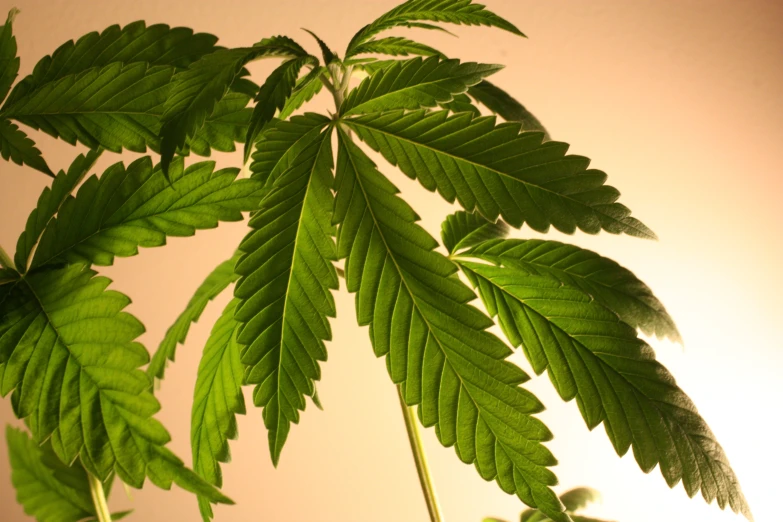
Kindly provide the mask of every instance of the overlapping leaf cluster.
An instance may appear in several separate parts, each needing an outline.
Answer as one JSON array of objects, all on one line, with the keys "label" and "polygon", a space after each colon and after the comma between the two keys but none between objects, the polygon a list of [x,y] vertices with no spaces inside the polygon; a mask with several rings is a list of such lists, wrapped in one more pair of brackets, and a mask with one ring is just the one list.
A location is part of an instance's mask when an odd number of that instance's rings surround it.
[{"label": "overlapping leaf cluster", "polygon": [[[141,22],[90,34],[62,46],[11,89],[19,66],[10,17],[0,34],[0,95],[10,93],[0,109],[0,151],[4,157],[52,175],[40,153],[13,121],[96,150],[78,159],[45,189],[19,240],[13,264],[0,271],[0,392],[11,395],[16,414],[26,419],[34,439],[64,463],[108,481],[114,474],[136,487],[147,477],[164,488],[173,481],[197,493],[203,519],[213,518],[211,502],[228,500],[213,488],[222,486],[221,464],[230,460],[228,441],[238,436],[236,415],[246,411],[241,386],[253,385],[253,404],[261,408],[272,460],[276,466],[292,425],[299,422],[309,397],[320,408],[316,386],[327,351],[339,273],[355,297],[358,324],[367,327],[375,354],[386,359],[388,372],[401,397],[460,459],[552,521],[569,522],[573,507],[553,493],[555,458],[544,445],[553,435],[536,416],[544,406],[522,385],[529,377],[507,359],[513,350],[488,330],[497,321],[511,347],[521,347],[536,374],[547,372],[563,400],[575,400],[590,430],[602,423],[619,455],[631,450],[645,473],[658,466],[670,487],[682,481],[687,492],[751,516],[737,480],[712,432],[637,331],[679,341],[676,326],[652,291],[630,271],[596,253],[556,241],[505,239],[509,227],[656,237],[623,203],[603,172],[590,168],[588,158],[568,154],[568,144],[552,141],[539,121],[508,93],[486,80],[502,66],[452,60],[432,47],[401,36],[378,36],[395,28],[441,29],[440,23],[492,26],[523,37],[514,25],[471,0],[409,0],[360,30],[341,57],[313,33],[323,61],[287,36],[274,36],[244,48],[220,49],[214,36]],[[209,274],[166,335],[144,374],[148,351],[135,341],[144,327],[124,310],[130,300],[92,270],[176,237],[240,219],[250,211],[249,230],[233,255]],[[212,330],[199,367],[192,414],[193,474],[164,447],[170,436],[152,416],[160,408],[150,389],[207,305],[234,283],[233,296]],[[440,244],[418,224],[419,216],[355,140],[355,136],[412,179],[464,209],[446,218]],[[36,476],[44,493],[20,493],[20,501],[41,519],[41,495],[54,494],[74,512],[92,514],[80,491],[63,490],[41,464],[16,459],[16,472]],[[212,161],[184,165],[183,154],[233,150],[241,142],[250,179],[238,179],[239,169],[215,170]],[[101,176],[86,177],[100,151],[149,150],[162,155],[158,166],[149,157],[110,166]],[[325,87],[335,97],[336,114],[295,113]],[[248,80],[246,65],[264,57],[281,61],[260,87]],[[352,72],[361,70],[367,77],[351,90]],[[25,444],[16,432],[8,434],[18,448]],[[472,304],[478,293],[486,313]]]}]

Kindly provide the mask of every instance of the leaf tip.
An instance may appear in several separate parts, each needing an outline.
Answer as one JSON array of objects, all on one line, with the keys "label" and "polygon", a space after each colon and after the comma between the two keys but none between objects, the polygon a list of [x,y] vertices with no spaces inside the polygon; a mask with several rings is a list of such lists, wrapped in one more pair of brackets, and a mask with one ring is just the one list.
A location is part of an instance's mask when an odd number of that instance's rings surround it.
[{"label": "leaf tip", "polygon": [[21,11],[17,8],[16,7],[12,7],[9,11],[7,18],[6,24],[10,24],[14,23],[15,19],[19,15]]}]

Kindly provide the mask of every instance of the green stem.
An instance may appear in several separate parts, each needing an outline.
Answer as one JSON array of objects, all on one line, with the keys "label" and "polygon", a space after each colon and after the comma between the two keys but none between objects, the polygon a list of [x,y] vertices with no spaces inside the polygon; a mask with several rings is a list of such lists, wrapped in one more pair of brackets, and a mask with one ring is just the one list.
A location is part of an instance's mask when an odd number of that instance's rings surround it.
[{"label": "green stem", "polygon": [[111,515],[108,506],[102,483],[99,479],[88,473],[88,479],[92,498],[96,513],[96,520],[99,522],[111,522]]},{"label": "green stem", "polygon": [[0,245],[0,266],[11,270],[15,269],[13,261],[3,248]]},{"label": "green stem", "polygon": [[444,519],[440,510],[426,458],[420,433],[413,409],[406,404],[399,386],[398,389],[398,394],[406,426],[408,436],[415,462],[421,486],[425,499],[429,513],[431,522],[443,522]]}]

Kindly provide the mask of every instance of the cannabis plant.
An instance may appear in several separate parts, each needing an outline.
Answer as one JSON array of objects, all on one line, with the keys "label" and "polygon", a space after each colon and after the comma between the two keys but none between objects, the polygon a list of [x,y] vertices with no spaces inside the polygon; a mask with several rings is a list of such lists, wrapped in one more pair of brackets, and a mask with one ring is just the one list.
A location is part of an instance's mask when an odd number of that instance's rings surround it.
[{"label": "cannabis plant", "polygon": [[[675,324],[650,289],[627,269],[591,251],[557,241],[505,238],[509,226],[521,230],[624,234],[650,239],[656,236],[624,206],[603,172],[589,168],[588,158],[567,154],[568,144],[550,140],[538,121],[513,97],[487,80],[501,65],[462,62],[406,37],[380,34],[400,28],[442,30],[441,23],[490,26],[523,36],[513,24],[470,0],[409,0],[359,30],[340,56],[314,34],[320,57],[287,36],[271,36],[245,48],[219,48],[216,36],[141,22],[91,33],[62,45],[13,86],[19,65],[10,15],[0,35],[0,93],[0,139],[2,156],[53,178],[30,214],[12,257],[3,253],[0,275],[0,389],[30,433],[10,428],[7,435],[18,499],[40,521],[111,520],[104,492],[113,479],[139,489],[147,479],[163,489],[175,484],[196,494],[205,521],[213,517],[211,503],[231,503],[221,491],[221,464],[229,460],[228,440],[237,437],[236,415],[246,412],[241,387],[250,386],[267,430],[272,462],[277,465],[292,424],[298,424],[308,396],[318,407],[317,387],[340,282],[355,296],[358,325],[367,327],[375,355],[385,358],[391,383],[398,391],[432,521],[441,519],[418,435],[418,424],[434,428],[439,441],[486,479],[556,522],[572,520],[554,490],[556,460],[544,444],[554,436],[538,417],[544,405],[523,386],[529,375],[506,359],[520,346],[536,374],[547,373],[563,401],[573,400],[590,430],[602,424],[619,456],[630,450],[644,473],[658,466],[666,482],[750,517],[749,508],[724,452],[695,407],[637,332],[680,340]],[[112,289],[99,268],[168,240],[242,218],[250,215],[246,237],[203,282],[150,361],[147,349],[136,341],[144,326],[125,309],[130,298]],[[154,385],[208,303],[233,284],[233,297],[212,330],[199,367],[192,412],[192,470],[168,449],[169,433],[154,417],[159,408]],[[418,224],[419,217],[359,143],[376,152],[404,174],[462,208],[443,222],[442,246]],[[90,149],[56,174],[19,124]],[[125,150],[156,155],[111,165],[100,175],[90,175],[98,155]],[[243,148],[244,165],[222,169],[191,157],[235,149]],[[249,77],[246,65],[264,57],[281,62],[259,87]],[[323,115],[299,110],[323,88],[334,97],[334,113]],[[488,331],[497,321],[506,341]],[[484,308],[472,305],[477,293]]]}]

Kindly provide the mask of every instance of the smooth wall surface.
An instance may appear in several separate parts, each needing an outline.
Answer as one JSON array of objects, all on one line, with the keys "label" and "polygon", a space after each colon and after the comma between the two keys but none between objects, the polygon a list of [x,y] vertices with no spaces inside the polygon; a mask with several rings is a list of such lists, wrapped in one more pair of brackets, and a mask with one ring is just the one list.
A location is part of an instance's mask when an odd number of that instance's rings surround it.
[{"label": "smooth wall surface", "polygon": [[[661,237],[658,243],[607,234],[591,237],[581,233],[564,239],[600,251],[627,266],[651,286],[676,320],[686,345],[653,341],[659,357],[693,398],[727,452],[759,522],[780,520],[780,451],[783,297],[781,226],[783,222],[783,185],[779,156],[783,134],[783,3],[773,0],[590,0],[570,1],[486,0],[490,7],[529,34],[528,40],[487,28],[452,28],[461,38],[415,33],[416,37],[462,59],[507,64],[494,79],[534,111],[556,139],[572,143],[572,152],[589,156],[623,194],[622,201]],[[382,361],[373,357],[366,330],[355,327],[353,298],[342,289],[337,298],[339,314],[319,390],[325,412],[309,407],[292,431],[277,471],[270,463],[260,411],[251,408],[239,422],[240,439],[232,444],[233,463],[225,467],[225,490],[238,505],[216,508],[217,521],[425,522],[427,517],[394,391]],[[259,0],[187,1],[1,0],[3,13],[16,4],[22,11],[15,26],[24,75],[31,71],[36,61],[67,40],[91,31],[140,19],[190,27],[219,35],[224,46],[242,46],[276,33],[292,35],[315,51],[317,47],[299,27],[313,29],[336,49],[343,49],[353,32],[394,5],[395,0]],[[590,512],[621,522],[740,520],[687,495],[680,485],[670,492],[657,469],[645,476],[630,456],[617,458],[601,427],[588,433],[574,403],[562,404],[544,375],[529,385],[549,408],[541,416],[557,436],[549,446],[561,462],[555,469],[563,488],[587,484],[602,490],[605,501]],[[245,232],[243,223],[226,225],[119,262],[103,272],[115,280],[114,287],[132,296],[131,310],[148,326],[142,341],[152,351],[205,274],[231,253]],[[425,439],[446,522],[477,522],[489,515],[515,520],[523,505],[462,463],[427,430]],[[170,368],[158,396],[164,406],[159,417],[173,434],[172,449],[189,462],[189,422],[196,368],[207,335],[228,295],[211,304]],[[48,178],[0,161],[0,244],[10,251]],[[167,494],[149,485],[128,499],[121,487],[113,491],[112,509],[136,508],[133,521],[199,520],[195,499],[178,488]],[[434,234],[451,207],[389,167],[384,169],[422,216],[424,226]],[[4,448],[0,452],[0,521],[27,521],[10,485],[8,458]],[[81,150],[32,132],[52,167],[63,168]],[[0,422],[18,425],[6,398],[0,402]],[[237,166],[239,154],[215,156],[221,166]],[[121,158],[104,154],[96,172]],[[258,82],[272,62],[253,67]],[[321,95],[313,106],[328,109],[331,98]],[[525,228],[514,233],[518,238],[535,235]]]}]

